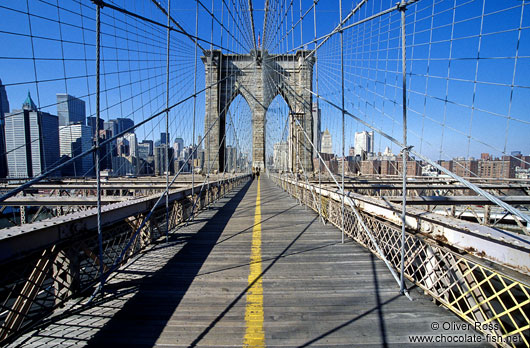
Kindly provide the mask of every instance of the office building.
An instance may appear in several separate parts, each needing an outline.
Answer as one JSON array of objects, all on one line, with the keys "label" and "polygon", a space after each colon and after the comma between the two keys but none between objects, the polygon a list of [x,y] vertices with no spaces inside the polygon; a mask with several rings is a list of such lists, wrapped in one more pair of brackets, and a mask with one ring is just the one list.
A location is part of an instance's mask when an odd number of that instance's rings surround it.
[{"label": "office building", "polygon": [[183,155],[184,144],[184,140],[181,138],[176,138],[173,145],[175,158],[176,159],[184,158],[185,159]]},{"label": "office building", "polygon": [[36,106],[31,98],[29,91],[28,95],[23,105],[21,110],[15,110],[11,113],[6,114],[5,121],[5,128],[7,157],[8,177],[13,178],[27,178],[36,176],[49,170],[59,162],[59,154],[58,117],[45,112],[38,111]]},{"label": "office building", "polygon": [[226,146],[225,155],[225,170],[226,172],[230,172],[235,171],[237,164],[237,151],[236,147],[235,147],[228,145]]},{"label": "office building", "polygon": [[85,102],[82,100],[70,95],[63,93],[56,94],[57,102],[57,113],[59,121],[59,126],[65,126],[76,123],[86,124],[86,115]]},{"label": "office building", "polygon": [[137,138],[135,133],[125,133],[123,137],[128,143],[128,155],[134,157],[138,157],[138,145]]},{"label": "office building", "polygon": [[[87,127],[88,125],[91,129],[91,133],[93,138],[95,137],[96,131],[96,117],[92,116],[88,117],[87,118]],[[104,130],[104,123],[103,119],[100,118],[99,121],[99,128],[100,130]]]},{"label": "office building", "polygon": [[153,141],[151,140],[142,140],[139,144],[148,149],[148,156],[153,156]]},{"label": "office building", "polygon": [[160,140],[159,145],[163,145],[167,143],[167,142],[170,138],[169,133],[166,133],[164,132],[160,134]]},{"label": "office building", "polygon": [[126,156],[118,156],[112,158],[112,172],[114,176],[137,175],[137,162],[134,157]]},{"label": "office building", "polygon": [[147,160],[150,155],[149,153],[150,149],[149,144],[148,144],[141,142],[138,145],[138,158],[140,159]]},{"label": "office building", "polygon": [[105,121],[104,124],[104,129],[107,130],[111,131],[112,136],[114,136],[118,134],[119,133],[119,129],[117,120],[112,119],[108,121]]},{"label": "office building", "polygon": [[[91,127],[80,124],[72,124],[59,127],[59,145],[60,155],[63,160],[72,158],[82,153],[91,149],[93,140],[92,141]],[[92,154],[91,153],[76,160],[70,165],[63,167],[62,172],[63,176],[86,176],[94,174],[93,167],[94,163]],[[68,158],[63,158],[65,156]]]},{"label": "office building", "polygon": [[134,130],[130,130],[128,130],[134,126],[134,122],[132,119],[126,118],[118,118],[116,119],[118,130],[119,134],[120,133],[127,130],[130,132],[134,132]]},{"label": "office building", "polygon": [[5,87],[2,83],[0,78],[0,178],[5,178],[7,175],[7,163],[6,150],[5,143],[6,145],[5,132],[5,123],[4,119],[6,114],[8,114],[10,110],[9,108],[9,104]]},{"label": "office building", "polygon": [[274,144],[273,151],[273,165],[275,170],[280,171],[284,171],[284,172],[288,170],[288,143],[286,142],[282,142]]},{"label": "office building", "polygon": [[122,136],[117,138],[116,141],[117,156],[129,156],[129,140]]},{"label": "office building", "polygon": [[[100,170],[112,170],[112,162],[114,146],[115,142],[113,143],[107,143],[100,147]],[[103,129],[100,132],[100,143],[112,137],[112,131]],[[94,156],[95,158],[95,151]]]},{"label": "office building", "polygon": [[332,138],[330,133],[328,129],[327,129],[322,133],[321,138],[321,153],[332,154],[333,154],[332,142]]},{"label": "office building", "polygon": [[364,131],[362,132],[355,132],[354,154],[362,157],[360,158],[366,159],[369,154],[373,153],[374,149],[374,131],[368,132]]},{"label": "office building", "polygon": [[[155,167],[155,175],[165,175],[166,171],[168,167],[166,160],[166,156],[165,152],[166,146],[162,145],[154,147]],[[174,166],[170,164],[172,163],[171,159],[173,158],[173,148],[169,147],[171,148],[167,148],[167,156],[170,160],[169,164],[170,174],[173,174]]]}]

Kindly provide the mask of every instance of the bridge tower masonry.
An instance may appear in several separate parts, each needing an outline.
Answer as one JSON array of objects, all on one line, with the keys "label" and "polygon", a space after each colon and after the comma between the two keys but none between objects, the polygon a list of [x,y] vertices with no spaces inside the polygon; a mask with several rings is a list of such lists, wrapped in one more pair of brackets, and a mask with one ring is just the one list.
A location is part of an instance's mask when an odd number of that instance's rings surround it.
[{"label": "bridge tower masonry", "polygon": [[312,85],[314,58],[308,50],[300,50],[293,54],[269,55],[267,51],[252,51],[248,54],[224,54],[219,50],[210,50],[201,58],[205,67],[206,94],[205,117],[205,168],[224,172],[226,119],[229,106],[236,96],[241,95],[246,101],[252,111],[252,166],[264,170],[266,163],[266,112],[271,102],[277,95],[281,95],[289,107],[289,165],[291,170],[296,171],[303,169],[309,172],[313,171],[313,148],[301,129],[303,128],[311,140],[314,132],[312,118]]}]

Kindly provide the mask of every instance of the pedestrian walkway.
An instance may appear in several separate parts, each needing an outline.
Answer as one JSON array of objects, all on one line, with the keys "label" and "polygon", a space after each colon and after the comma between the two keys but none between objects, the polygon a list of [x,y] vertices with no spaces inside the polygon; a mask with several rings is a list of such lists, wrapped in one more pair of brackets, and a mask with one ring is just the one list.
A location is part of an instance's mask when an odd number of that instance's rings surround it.
[{"label": "pedestrian walkway", "polygon": [[[104,346],[239,347],[296,347],[437,346],[431,343],[411,344],[410,335],[481,335],[473,331],[461,330],[454,324],[448,329],[433,330],[434,323],[463,323],[458,317],[438,306],[416,288],[411,289],[412,302],[399,294],[399,288],[382,261],[351,241],[341,244],[340,231],[331,225],[324,225],[313,211],[301,206],[262,174],[259,179],[252,181],[223,198],[189,225],[175,232],[169,242],[161,241],[114,276],[107,288],[107,298],[97,301],[94,307],[71,314],[19,339],[16,343],[26,346],[62,346],[77,345]],[[443,340],[438,346],[449,346]]]}]

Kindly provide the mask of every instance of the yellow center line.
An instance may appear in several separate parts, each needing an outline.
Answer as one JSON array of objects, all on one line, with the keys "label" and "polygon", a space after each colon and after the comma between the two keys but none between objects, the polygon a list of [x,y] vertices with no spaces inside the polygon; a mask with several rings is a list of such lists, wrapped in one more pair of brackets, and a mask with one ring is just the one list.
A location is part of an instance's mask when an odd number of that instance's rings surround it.
[{"label": "yellow center line", "polygon": [[260,180],[258,176],[257,195],[253,230],[252,235],[252,242],[250,262],[250,271],[248,279],[249,288],[246,297],[247,302],[246,307],[245,319],[246,323],[246,331],[244,339],[244,347],[265,347],[265,337],[263,325],[264,320],[263,303],[262,270],[261,247],[261,217],[260,194]]}]

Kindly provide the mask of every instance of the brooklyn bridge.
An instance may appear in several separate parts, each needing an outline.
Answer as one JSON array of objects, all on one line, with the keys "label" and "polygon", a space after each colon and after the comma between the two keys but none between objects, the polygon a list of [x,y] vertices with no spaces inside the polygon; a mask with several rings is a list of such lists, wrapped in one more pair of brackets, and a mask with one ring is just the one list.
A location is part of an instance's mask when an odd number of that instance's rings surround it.
[{"label": "brooklyn bridge", "polygon": [[0,38],[4,48],[0,60],[0,345],[5,346],[337,347],[393,346],[530,347],[530,102],[530,13],[527,1],[458,0],[243,0],[136,1],[114,0],[28,0],[0,4]]}]

